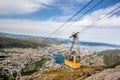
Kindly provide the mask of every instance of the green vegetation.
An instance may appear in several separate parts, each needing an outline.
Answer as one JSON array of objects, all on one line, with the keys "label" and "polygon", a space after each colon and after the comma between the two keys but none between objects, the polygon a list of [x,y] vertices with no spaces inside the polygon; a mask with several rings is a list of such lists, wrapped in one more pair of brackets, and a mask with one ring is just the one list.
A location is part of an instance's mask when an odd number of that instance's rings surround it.
[{"label": "green vegetation", "polygon": [[120,65],[120,61],[118,61],[110,65],[104,67],[107,68],[114,68],[119,65]]},{"label": "green vegetation", "polygon": [[0,49],[0,52],[5,53],[4,49]]},{"label": "green vegetation", "polygon": [[120,50],[118,49],[114,50],[108,50],[97,53],[98,56],[103,56],[104,62],[106,65],[111,65],[120,61]]},{"label": "green vegetation", "polygon": [[35,64],[30,64],[25,67],[24,72],[22,72],[22,75],[30,75],[35,72],[41,68],[43,64],[46,64],[44,63],[48,60],[46,58],[42,58],[41,60],[34,63]]},{"label": "green vegetation", "polygon": [[61,43],[56,41],[50,40],[46,40],[42,38],[18,38],[21,40],[25,40],[23,41],[29,42],[41,47],[46,47],[51,45],[52,44],[60,45],[59,44]]},{"label": "green vegetation", "polygon": [[37,46],[31,43],[27,42],[26,42],[23,40],[16,39],[4,37],[0,37],[0,48],[10,48],[14,47],[23,48],[36,48]]},{"label": "green vegetation", "polygon": [[48,59],[45,58],[41,59],[41,60],[36,62],[35,65],[35,70],[38,70],[42,67],[43,63],[44,65],[47,60]]},{"label": "green vegetation", "polygon": [[2,36],[0,36],[0,49],[5,48],[11,48],[15,47],[20,48],[32,48],[45,47],[50,46],[52,44],[59,44],[61,43],[57,42],[51,40],[47,40],[47,41],[43,43],[44,39],[40,38],[16,38],[18,39],[14,38],[10,38]]}]

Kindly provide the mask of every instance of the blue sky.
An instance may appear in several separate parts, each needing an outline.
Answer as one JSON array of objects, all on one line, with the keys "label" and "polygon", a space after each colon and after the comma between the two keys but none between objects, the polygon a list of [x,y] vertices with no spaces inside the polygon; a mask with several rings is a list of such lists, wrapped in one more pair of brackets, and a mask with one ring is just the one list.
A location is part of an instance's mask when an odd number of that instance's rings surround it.
[{"label": "blue sky", "polygon": [[[48,36],[55,30],[59,27],[74,14],[91,0],[0,0],[0,32],[4,32],[9,33],[26,35],[43,36],[47,37]],[[88,41],[103,42],[116,44],[120,44],[120,37],[118,37],[120,33],[120,13],[118,14],[117,14],[99,24],[94,28],[81,34],[80,35],[80,40]],[[54,35],[50,37],[65,38],[69,38],[70,35],[74,32],[80,31],[81,30],[95,21],[117,7],[119,7],[120,5],[120,1],[118,0],[104,0],[101,4],[96,7],[90,12],[82,17],[77,21],[72,21],[68,23],[65,27],[67,27],[58,35]],[[101,0],[95,0],[86,8],[77,16],[75,18],[81,15],[89,9],[98,2]],[[74,24],[68,27],[68,25],[72,23]],[[120,11],[120,9],[117,10]]]}]

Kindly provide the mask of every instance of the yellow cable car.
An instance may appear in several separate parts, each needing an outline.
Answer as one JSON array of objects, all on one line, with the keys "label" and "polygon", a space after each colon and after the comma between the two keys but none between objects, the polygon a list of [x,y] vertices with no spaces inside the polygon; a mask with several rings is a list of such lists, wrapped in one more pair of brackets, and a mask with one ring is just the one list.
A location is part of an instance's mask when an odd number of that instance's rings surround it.
[{"label": "yellow cable car", "polygon": [[[72,38],[73,38],[72,47],[71,45],[70,53],[69,54],[65,54],[64,57],[64,64],[74,69],[80,68],[81,66],[80,61],[80,53],[78,45],[79,46],[78,38],[78,34],[80,32],[76,32],[78,33],[75,33],[71,36],[69,37]],[[72,50],[75,43],[76,41],[78,46],[77,47],[77,52],[74,50]],[[77,54],[78,52],[79,54]]]},{"label": "yellow cable car", "polygon": [[80,68],[81,64],[80,66],[80,55],[76,54],[68,54],[70,55],[65,55],[64,58],[64,64],[74,69]]}]

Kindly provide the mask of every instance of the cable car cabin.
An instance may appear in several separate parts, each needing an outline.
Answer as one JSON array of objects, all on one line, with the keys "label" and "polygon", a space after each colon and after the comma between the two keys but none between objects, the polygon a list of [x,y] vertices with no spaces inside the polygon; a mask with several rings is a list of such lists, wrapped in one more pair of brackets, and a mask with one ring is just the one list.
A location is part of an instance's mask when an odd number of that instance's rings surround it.
[{"label": "cable car cabin", "polygon": [[68,54],[70,55],[65,55],[64,60],[64,64],[68,66],[73,68],[74,69],[80,68],[80,55],[76,54]]},{"label": "cable car cabin", "polygon": [[[72,44],[70,49],[70,53],[66,55],[65,53],[64,60],[64,64],[68,66],[73,68],[74,69],[80,68],[81,64],[80,63],[80,52],[78,38],[78,34],[79,32],[73,34],[71,34],[73,35],[69,37],[72,38],[73,38]],[[74,46],[77,46],[77,48],[73,48]],[[76,45],[75,44],[76,42]],[[75,50],[74,51],[74,49],[75,49]],[[77,51],[76,52],[76,50],[77,50]],[[77,53],[78,53],[78,54],[77,55]]]}]

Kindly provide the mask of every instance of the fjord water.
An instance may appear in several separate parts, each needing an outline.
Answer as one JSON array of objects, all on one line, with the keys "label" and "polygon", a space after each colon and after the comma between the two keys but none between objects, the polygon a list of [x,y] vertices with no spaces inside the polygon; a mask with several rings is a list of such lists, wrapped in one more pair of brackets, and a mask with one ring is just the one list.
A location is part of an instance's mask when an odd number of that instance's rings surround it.
[{"label": "fjord water", "polygon": [[106,50],[107,50],[120,49],[120,47],[116,47],[106,46],[90,46],[82,45],[81,48],[87,48],[88,50],[98,52]]}]

